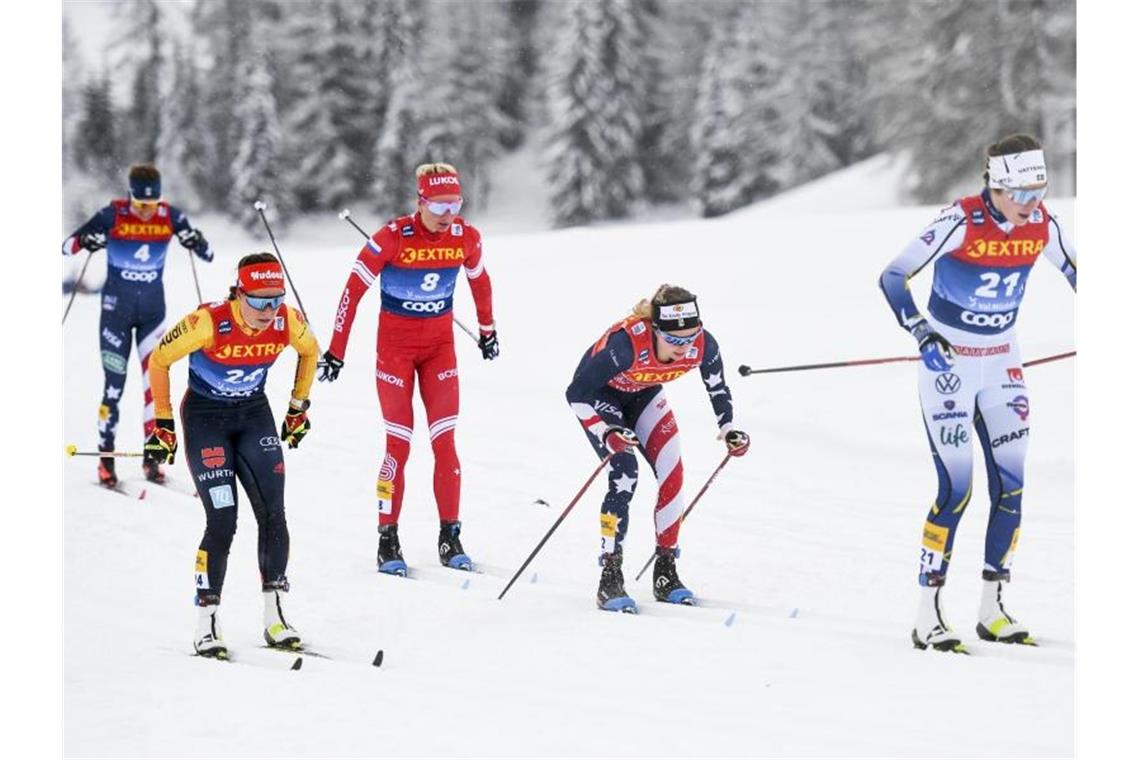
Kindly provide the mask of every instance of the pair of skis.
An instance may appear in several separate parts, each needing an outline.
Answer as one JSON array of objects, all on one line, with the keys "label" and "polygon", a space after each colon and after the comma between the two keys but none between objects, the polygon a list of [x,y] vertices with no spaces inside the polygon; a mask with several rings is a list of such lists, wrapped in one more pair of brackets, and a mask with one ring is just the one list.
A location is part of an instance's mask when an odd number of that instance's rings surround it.
[{"label": "pair of skis", "polygon": [[146,500],[149,486],[153,486],[188,497],[198,499],[198,494],[169,481],[162,483],[151,481],[145,481],[145,484],[132,480],[120,480],[113,486],[98,482],[95,484],[103,489],[136,500]]},{"label": "pair of skis", "polygon": [[[335,657],[320,651],[311,649],[303,645],[299,646],[283,646],[279,647],[267,645],[253,651],[264,652],[274,652],[273,658],[280,654],[289,656],[287,669],[291,671],[300,671],[306,657],[310,657],[334,661],[341,661],[340,657]],[[228,647],[215,653],[196,653],[192,655],[200,658],[220,662],[270,667],[276,667],[280,661],[266,660],[256,658],[250,659],[249,652],[242,652],[236,655]],[[384,649],[379,649],[372,658],[371,666],[377,668],[381,667],[384,657]]]}]

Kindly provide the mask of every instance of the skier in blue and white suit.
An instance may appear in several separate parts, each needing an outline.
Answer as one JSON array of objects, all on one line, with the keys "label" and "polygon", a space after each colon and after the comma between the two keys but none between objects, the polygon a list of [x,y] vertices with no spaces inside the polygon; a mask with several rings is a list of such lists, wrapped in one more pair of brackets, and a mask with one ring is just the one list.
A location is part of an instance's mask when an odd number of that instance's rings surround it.
[{"label": "skier in blue and white suit", "polygon": [[[1027,628],[1004,611],[1002,584],[1008,581],[1019,532],[1030,407],[1014,325],[1031,269],[1041,254],[1057,267],[1076,290],[1076,254],[1058,222],[1041,203],[1048,187],[1044,154],[1038,141],[1027,135],[1011,135],[989,147],[986,177],[988,187],[978,195],[962,198],[949,207],[897,256],[883,272],[879,283],[898,322],[917,339],[923,359],[918,371],[919,394],[930,447],[938,476],[938,493],[924,524],[918,580],[923,589],[912,639],[917,648],[965,651],[960,638],[943,619],[940,598],[952,552],[956,528],[971,495],[972,471],[971,421],[980,440],[987,468],[990,502],[983,574],[983,591],[976,631],[983,640],[1033,644]],[[931,263],[934,267],[928,319],[919,312],[909,289],[909,280]]]},{"label": "skier in blue and white suit", "polygon": [[[61,247],[64,255],[75,255],[83,251],[107,250],[107,278],[102,290],[102,310],[99,324],[101,356],[105,379],[98,424],[100,451],[114,451],[119,414],[119,402],[124,389],[133,333],[141,362],[144,400],[143,431],[145,440],[155,431],[154,403],[149,385],[148,370],[150,355],[164,334],[165,302],[162,278],[168,244],[175,235],[180,244],[208,263],[215,255],[201,232],[192,226],[184,213],[162,199],[160,173],[153,165],[133,165],[129,171],[129,197],[113,200],[67,238]],[[97,474],[101,484],[113,488],[118,481],[112,457],[100,457]],[[161,483],[165,477],[158,463],[147,461],[142,465],[147,479]]]}]

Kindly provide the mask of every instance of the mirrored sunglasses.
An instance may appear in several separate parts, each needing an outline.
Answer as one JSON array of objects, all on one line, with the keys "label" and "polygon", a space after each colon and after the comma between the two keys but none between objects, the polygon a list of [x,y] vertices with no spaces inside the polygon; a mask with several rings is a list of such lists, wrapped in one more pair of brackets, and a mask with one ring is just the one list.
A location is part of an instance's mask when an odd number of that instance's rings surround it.
[{"label": "mirrored sunglasses", "polygon": [[1020,205],[1024,205],[1036,201],[1042,200],[1046,196],[1047,187],[1030,189],[1010,189],[1005,191],[1013,202]]},{"label": "mirrored sunglasses", "polygon": [[132,197],[130,201],[131,205],[136,208],[149,209],[157,208],[160,202],[160,199],[139,199]]},{"label": "mirrored sunglasses", "polygon": [[434,215],[441,216],[448,212],[453,215],[458,214],[463,204],[463,198],[456,201],[450,202],[431,201],[421,196],[421,200],[427,209]]},{"label": "mirrored sunglasses", "polygon": [[674,346],[687,346],[693,344],[703,332],[703,328],[689,336],[676,336],[658,329],[654,331],[668,344]]},{"label": "mirrored sunglasses", "polygon": [[250,307],[257,311],[261,311],[269,308],[276,309],[280,307],[286,298],[284,293],[278,296],[268,297],[259,297],[250,295],[244,291],[241,291],[247,302]]}]

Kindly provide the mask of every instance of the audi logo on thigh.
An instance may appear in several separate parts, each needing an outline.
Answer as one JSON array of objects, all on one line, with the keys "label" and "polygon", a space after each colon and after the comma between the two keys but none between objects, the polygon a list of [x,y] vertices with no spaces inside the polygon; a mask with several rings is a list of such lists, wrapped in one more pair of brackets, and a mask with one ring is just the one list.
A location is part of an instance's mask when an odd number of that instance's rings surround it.
[{"label": "audi logo on thigh", "polygon": [[400,305],[406,310],[417,312],[437,313],[443,311],[448,303],[444,300],[432,301],[416,301],[406,300]]},{"label": "audi logo on thigh", "polygon": [[155,281],[159,276],[157,271],[153,270],[131,270],[127,269],[121,271],[120,275],[122,279],[129,281],[149,283]]},{"label": "audi logo on thigh", "polygon": [[964,310],[960,316],[961,320],[966,324],[977,326],[1001,328],[1007,327],[1016,317],[1016,312],[985,314]]}]

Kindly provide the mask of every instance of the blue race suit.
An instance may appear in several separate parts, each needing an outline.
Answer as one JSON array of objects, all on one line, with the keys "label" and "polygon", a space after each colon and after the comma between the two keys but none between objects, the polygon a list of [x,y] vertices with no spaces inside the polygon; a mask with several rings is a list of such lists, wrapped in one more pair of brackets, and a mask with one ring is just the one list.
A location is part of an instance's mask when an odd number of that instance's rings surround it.
[{"label": "blue race suit", "polygon": [[102,290],[102,308],[99,326],[101,359],[104,371],[104,386],[98,421],[99,450],[114,451],[119,412],[119,401],[124,389],[133,331],[141,363],[144,400],[144,441],[154,429],[154,406],[148,378],[149,356],[164,333],[165,303],[162,279],[168,244],[175,234],[202,259],[208,261],[214,258],[209,246],[193,228],[184,213],[164,202],[159,203],[153,216],[145,221],[135,214],[128,199],[116,199],[102,209],[70,236],[63,244],[63,255],[74,255],[82,251],[84,236],[99,235],[105,236],[107,252],[107,278]]}]

